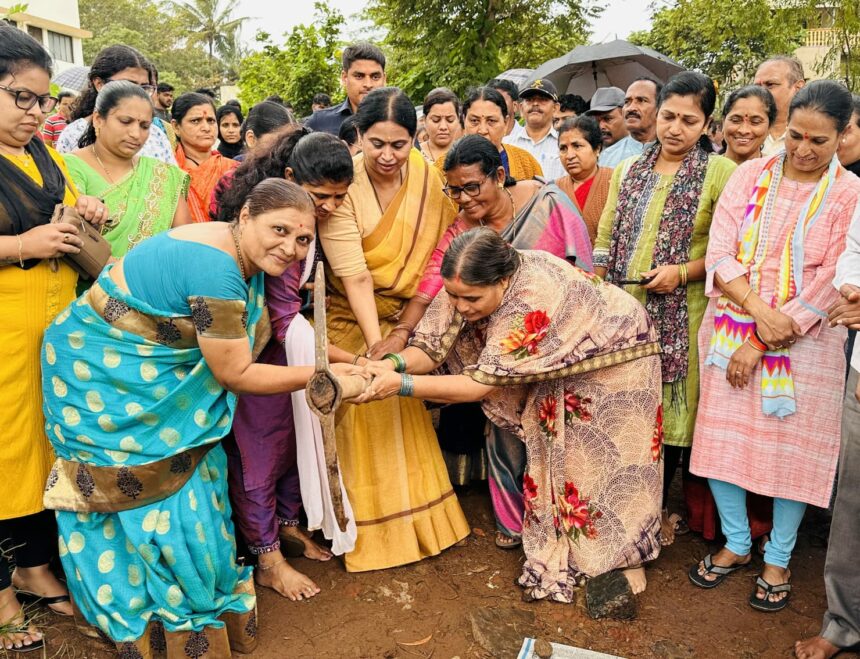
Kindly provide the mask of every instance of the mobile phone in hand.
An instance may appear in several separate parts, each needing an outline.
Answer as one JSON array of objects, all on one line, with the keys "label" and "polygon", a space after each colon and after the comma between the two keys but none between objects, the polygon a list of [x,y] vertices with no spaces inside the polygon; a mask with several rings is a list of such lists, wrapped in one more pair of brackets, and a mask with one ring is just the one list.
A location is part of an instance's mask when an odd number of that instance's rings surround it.
[{"label": "mobile phone in hand", "polygon": [[615,283],[620,286],[627,285],[645,285],[650,283],[656,277],[652,276],[650,277],[645,277],[638,280],[623,279],[616,282]]}]

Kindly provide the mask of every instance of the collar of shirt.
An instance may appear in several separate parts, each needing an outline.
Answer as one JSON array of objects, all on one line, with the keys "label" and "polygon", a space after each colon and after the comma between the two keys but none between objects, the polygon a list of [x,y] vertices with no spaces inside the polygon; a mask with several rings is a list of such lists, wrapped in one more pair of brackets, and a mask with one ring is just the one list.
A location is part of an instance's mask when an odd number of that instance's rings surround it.
[{"label": "collar of shirt", "polygon": [[538,141],[534,141],[529,135],[526,127],[522,127],[521,131],[514,137],[513,133],[508,137],[510,137],[517,141],[523,141],[536,146],[541,144],[548,139],[553,139],[556,143],[558,139],[558,134],[554,127],[550,126],[550,129],[548,133]]}]

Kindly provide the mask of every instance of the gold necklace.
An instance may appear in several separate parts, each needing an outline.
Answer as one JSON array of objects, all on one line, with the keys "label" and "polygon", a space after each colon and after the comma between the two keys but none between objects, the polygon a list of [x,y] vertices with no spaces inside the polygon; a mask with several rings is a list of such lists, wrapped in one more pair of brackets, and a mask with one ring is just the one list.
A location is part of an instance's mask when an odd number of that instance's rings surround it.
[{"label": "gold necklace", "polygon": [[[96,160],[103,170],[108,179],[111,184],[116,183],[108,170],[99,157],[96,147],[94,142],[91,146],[92,152]],[[136,171],[136,163],[132,158],[132,172]]]},{"label": "gold necklace", "polygon": [[231,233],[237,253],[239,267],[241,276],[244,281],[246,279],[246,275],[244,259],[240,245],[239,237],[236,230],[238,228],[238,224],[234,224],[231,229]]}]

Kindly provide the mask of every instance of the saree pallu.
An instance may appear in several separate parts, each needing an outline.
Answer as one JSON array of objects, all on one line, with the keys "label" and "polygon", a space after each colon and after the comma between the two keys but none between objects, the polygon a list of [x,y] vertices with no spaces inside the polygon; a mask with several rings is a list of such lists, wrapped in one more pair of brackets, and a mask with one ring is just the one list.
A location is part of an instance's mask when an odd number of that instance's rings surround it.
[{"label": "saree pallu", "polygon": [[191,176],[178,168],[149,157],[140,157],[132,171],[115,184],[108,183],[80,158],[73,155],[67,155],[65,159],[74,180],[81,193],[101,197],[109,211],[110,216],[102,236],[111,244],[112,257],[120,258],[143,240],[171,228],[180,198],[187,198]]},{"label": "saree pallu", "polygon": [[[120,290],[110,278],[110,265],[90,290],[61,313],[46,333],[42,355],[47,430],[59,460],[48,479],[45,497],[48,508],[61,482],[59,471],[76,475],[56,504],[60,554],[74,601],[85,619],[117,643],[136,644],[140,653],[154,636],[170,650],[196,657],[223,656],[228,640],[238,652],[251,650],[256,629],[252,569],[237,566],[226,478],[227,460],[219,441],[229,429],[237,400],[214,379],[197,344],[196,335],[226,338],[245,336],[245,324],[252,344],[262,308],[262,273],[252,280],[247,302],[198,297],[192,305],[193,317],[161,311]],[[173,492],[166,491],[165,479],[146,476],[159,466],[188,479]],[[107,488],[104,473],[115,474],[115,487]]]},{"label": "saree pallu", "polygon": [[193,168],[186,155],[180,143],[176,148],[175,154],[178,166],[190,175],[190,184],[187,199],[189,208],[192,218],[195,222],[203,222],[210,221],[211,217],[209,213],[212,194],[222,176],[239,164],[234,160],[224,157],[219,153],[213,150],[208,159]]},{"label": "saree pallu", "polygon": [[522,534],[526,561],[519,581],[529,598],[571,602],[578,581],[616,569],[641,565],[659,555],[660,507],[662,483],[659,343],[646,311],[633,298],[617,288],[542,251],[523,251],[520,269],[513,275],[499,307],[487,318],[475,323],[464,322],[444,290],[436,297],[415,332],[412,343],[442,365],[440,372],[466,375],[480,383],[496,387],[482,401],[483,410],[494,424],[515,434],[525,445],[529,464],[523,479],[525,513]]},{"label": "saree pallu", "polygon": [[602,212],[608,198],[613,169],[606,167],[599,167],[592,180],[591,186],[586,197],[584,204],[579,203],[571,177],[567,175],[556,180],[556,184],[577,206],[581,212],[592,244],[596,241],[597,230]]},{"label": "saree pallu", "polygon": [[[358,406],[347,405],[340,408],[337,424],[337,446],[343,482],[353,508],[358,531],[355,550],[345,555],[347,571],[361,571],[398,566],[437,554],[467,536],[470,529],[451,486],[429,414],[420,400],[397,397]],[[375,229],[362,240],[366,262],[374,282],[376,306],[383,337],[392,330],[406,301],[415,293],[419,279],[433,249],[454,215],[422,156],[413,149],[406,180]],[[367,348],[340,281],[327,272],[331,296],[327,315],[329,342],[351,352],[364,354]],[[374,195],[372,188],[353,192]]]}]

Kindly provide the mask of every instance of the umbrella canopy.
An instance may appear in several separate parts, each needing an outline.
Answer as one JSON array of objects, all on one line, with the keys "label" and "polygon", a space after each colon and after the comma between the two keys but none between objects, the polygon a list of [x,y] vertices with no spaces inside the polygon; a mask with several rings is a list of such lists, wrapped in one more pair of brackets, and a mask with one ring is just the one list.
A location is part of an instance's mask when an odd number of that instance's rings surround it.
[{"label": "umbrella canopy", "polygon": [[518,86],[522,86],[525,81],[529,79],[534,72],[535,69],[517,68],[507,70],[497,75],[496,78],[509,80],[513,82]]},{"label": "umbrella canopy", "polygon": [[546,62],[537,68],[531,76],[520,85],[521,89],[539,79],[549,79],[561,93],[573,93],[589,99],[598,88],[612,86],[625,90],[636,78],[648,76],[664,84],[672,75],[685,70],[683,66],[655,50],[642,46],[638,46],[624,40],[615,40],[608,43],[580,46],[560,57]]},{"label": "umbrella canopy", "polygon": [[58,86],[64,89],[77,92],[81,92],[88,86],[89,80],[88,76],[91,67],[77,65],[70,67],[55,75],[52,82]]}]

